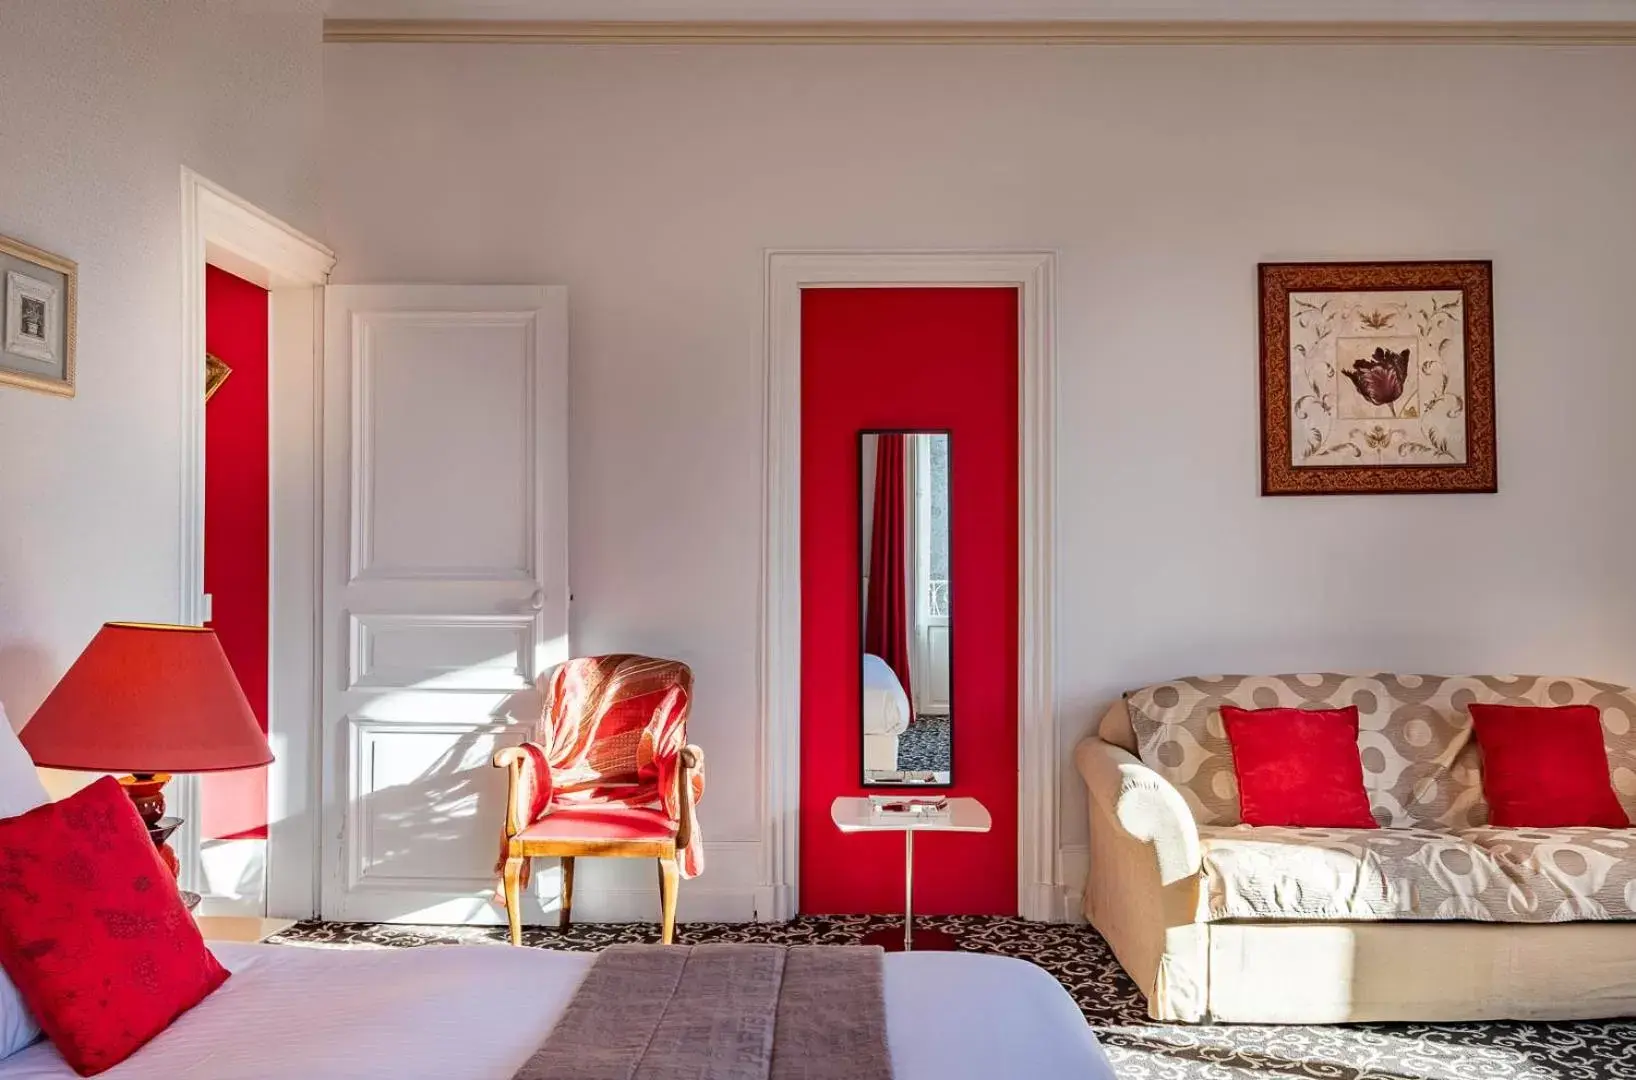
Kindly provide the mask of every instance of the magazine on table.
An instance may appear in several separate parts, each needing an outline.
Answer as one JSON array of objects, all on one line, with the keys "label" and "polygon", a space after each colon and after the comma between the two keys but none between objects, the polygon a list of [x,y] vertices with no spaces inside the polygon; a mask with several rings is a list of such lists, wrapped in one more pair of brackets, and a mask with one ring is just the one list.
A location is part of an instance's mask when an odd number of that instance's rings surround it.
[{"label": "magazine on table", "polygon": [[870,799],[870,808],[872,816],[887,818],[909,817],[919,819],[945,817],[949,816],[949,800],[945,797],[911,797],[872,795]]}]

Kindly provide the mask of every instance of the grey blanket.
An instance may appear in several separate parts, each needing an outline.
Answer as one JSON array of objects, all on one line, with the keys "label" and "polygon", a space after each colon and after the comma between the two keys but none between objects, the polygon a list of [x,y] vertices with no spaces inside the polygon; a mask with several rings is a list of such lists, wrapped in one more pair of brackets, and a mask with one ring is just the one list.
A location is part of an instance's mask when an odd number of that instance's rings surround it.
[{"label": "grey blanket", "polygon": [[515,1076],[515,1080],[892,1080],[886,1039],[881,950],[873,947],[718,944],[697,946],[614,945],[601,953],[542,1047]]}]

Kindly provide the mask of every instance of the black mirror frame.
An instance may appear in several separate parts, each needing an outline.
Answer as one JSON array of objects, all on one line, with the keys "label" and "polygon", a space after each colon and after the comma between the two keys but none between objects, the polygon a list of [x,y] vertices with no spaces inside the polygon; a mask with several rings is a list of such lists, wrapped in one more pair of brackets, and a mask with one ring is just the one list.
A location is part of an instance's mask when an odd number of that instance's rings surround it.
[{"label": "black mirror frame", "polygon": [[[890,791],[942,790],[954,788],[956,780],[955,760],[954,705],[956,698],[955,636],[953,610],[955,553],[955,534],[952,496],[954,465],[952,430],[946,428],[915,428],[865,428],[858,431],[856,439],[855,472],[857,479],[854,503],[858,513],[857,539],[854,545],[855,565],[855,594],[858,598],[857,645],[854,673],[858,680],[857,708],[855,721],[858,732],[858,767],[861,787]],[[865,436],[892,435],[944,435],[947,440],[947,457],[949,525],[948,546],[950,582],[948,606],[949,678],[949,752],[948,779],[941,782],[895,783],[870,779],[864,766],[864,705],[865,691],[862,678],[862,659],[866,652],[863,585],[864,577],[864,544],[862,510],[863,484],[863,449]]]}]

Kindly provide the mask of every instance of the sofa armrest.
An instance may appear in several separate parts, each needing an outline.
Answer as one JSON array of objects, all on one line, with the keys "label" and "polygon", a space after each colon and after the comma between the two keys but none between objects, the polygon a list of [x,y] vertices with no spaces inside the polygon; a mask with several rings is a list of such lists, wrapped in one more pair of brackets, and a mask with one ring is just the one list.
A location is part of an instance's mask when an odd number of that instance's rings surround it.
[{"label": "sofa armrest", "polygon": [[1152,847],[1162,886],[1197,876],[1201,868],[1201,851],[1197,825],[1187,802],[1174,786],[1128,751],[1094,737],[1081,742],[1075,752],[1076,764],[1095,802],[1125,834]]}]

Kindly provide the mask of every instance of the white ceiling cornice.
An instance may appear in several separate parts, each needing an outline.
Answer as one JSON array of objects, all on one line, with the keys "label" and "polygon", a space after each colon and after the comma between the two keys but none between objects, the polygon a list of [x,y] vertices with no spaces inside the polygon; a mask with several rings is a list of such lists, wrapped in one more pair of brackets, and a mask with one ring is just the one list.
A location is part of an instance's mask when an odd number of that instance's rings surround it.
[{"label": "white ceiling cornice", "polygon": [[1313,22],[1365,23],[1636,22],[1636,0],[324,0],[324,14],[335,19],[406,19],[589,22],[735,23],[740,22],[922,22],[1129,21],[1167,23],[1174,21],[1288,23]]},{"label": "white ceiling cornice", "polygon": [[848,45],[853,44],[956,45],[1315,44],[1437,44],[1636,45],[1636,21],[1259,21],[1184,19],[1157,21],[1115,20],[816,21],[728,20],[613,21],[466,19],[372,19],[330,18],[325,21],[325,41],[339,43],[456,43],[633,45],[736,44]]}]

